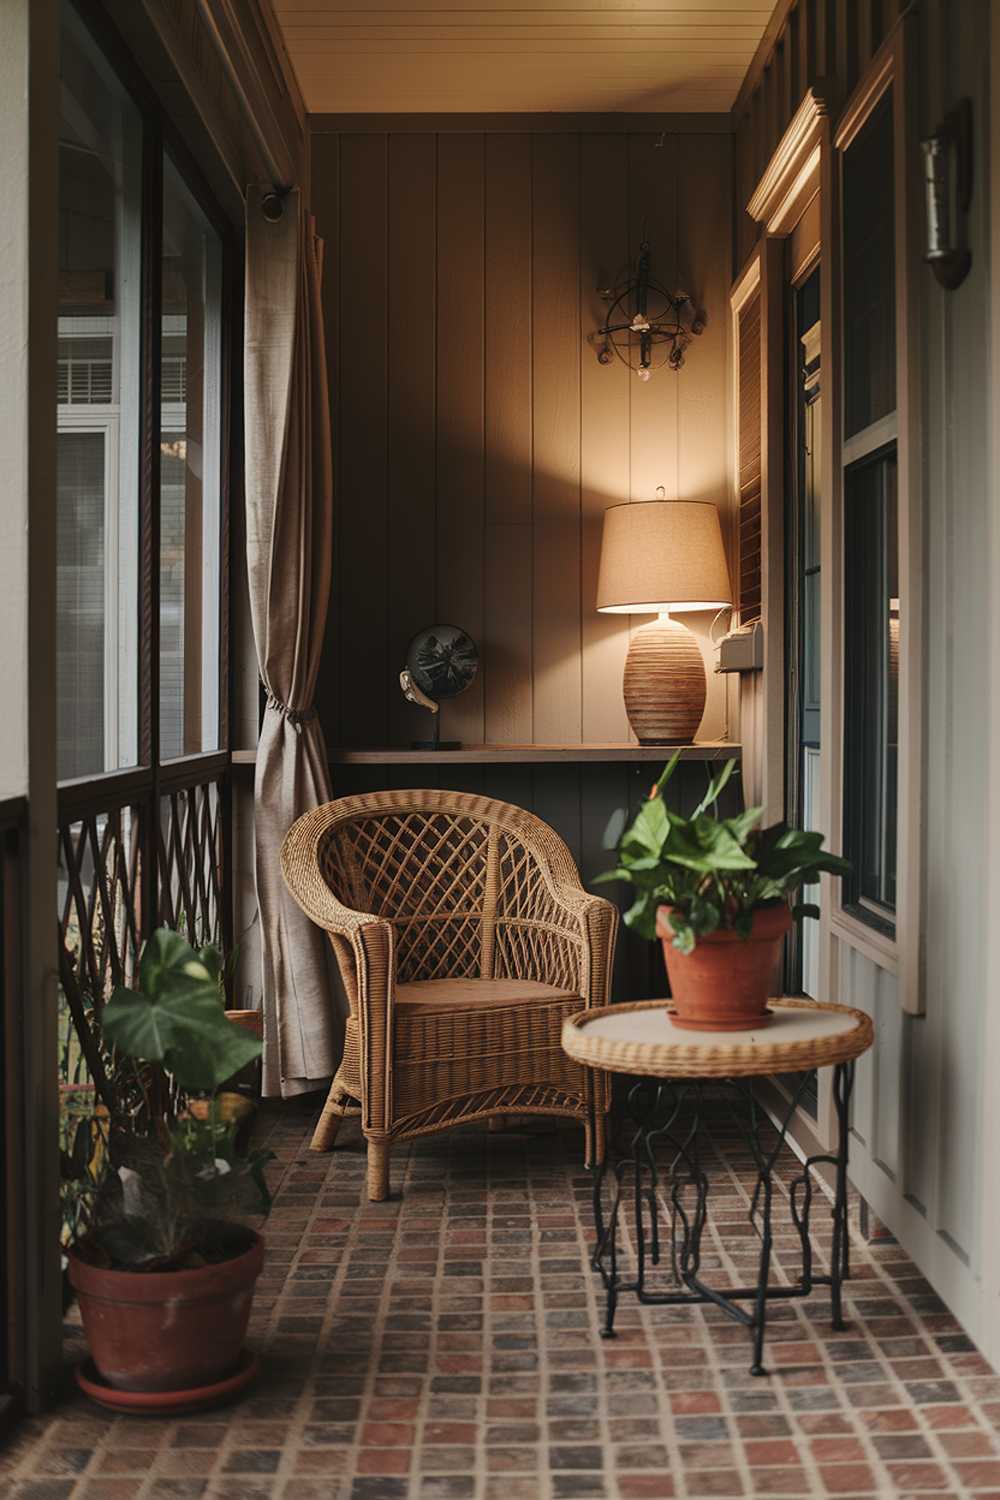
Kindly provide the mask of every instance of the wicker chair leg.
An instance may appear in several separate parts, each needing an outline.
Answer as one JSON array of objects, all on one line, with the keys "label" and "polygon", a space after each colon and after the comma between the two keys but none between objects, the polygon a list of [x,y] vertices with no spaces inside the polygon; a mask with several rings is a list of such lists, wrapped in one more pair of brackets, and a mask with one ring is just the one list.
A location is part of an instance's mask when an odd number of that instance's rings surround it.
[{"label": "wicker chair leg", "polygon": [[369,1139],[367,1145],[367,1181],[369,1201],[376,1202],[387,1200],[389,1194],[389,1170],[391,1143],[388,1139]]},{"label": "wicker chair leg", "polygon": [[316,1126],[310,1145],[311,1150],[325,1152],[332,1151],[341,1122],[349,1107],[349,1095],[344,1091],[336,1077],[331,1086],[328,1097]]},{"label": "wicker chair leg", "polygon": [[592,1117],[585,1122],[585,1165],[589,1168],[601,1166],[604,1162],[606,1149],[605,1115],[600,1111],[596,1109]]}]

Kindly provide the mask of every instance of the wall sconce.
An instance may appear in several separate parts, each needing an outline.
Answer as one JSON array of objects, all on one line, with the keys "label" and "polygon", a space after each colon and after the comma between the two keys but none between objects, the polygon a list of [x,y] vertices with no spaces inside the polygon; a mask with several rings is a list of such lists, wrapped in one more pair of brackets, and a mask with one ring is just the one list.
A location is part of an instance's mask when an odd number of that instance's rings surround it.
[{"label": "wall sconce", "polygon": [[648,381],[654,369],[665,364],[676,371],[683,364],[685,352],[693,337],[702,333],[706,322],[704,312],[696,308],[689,294],[682,291],[670,292],[653,279],[650,269],[650,245],[643,240],[634,272],[625,272],[613,288],[598,288],[599,294],[609,305],[604,324],[588,337],[601,364],[609,364],[615,356],[636,372],[640,380]]},{"label": "wall sconce", "polygon": [[920,143],[923,156],[927,222],[927,246],[924,259],[930,264],[938,282],[947,289],[956,289],[965,278],[971,266],[971,253],[966,242],[966,220],[971,201],[973,136],[971,101],[965,97],[950,111],[933,135]]}]

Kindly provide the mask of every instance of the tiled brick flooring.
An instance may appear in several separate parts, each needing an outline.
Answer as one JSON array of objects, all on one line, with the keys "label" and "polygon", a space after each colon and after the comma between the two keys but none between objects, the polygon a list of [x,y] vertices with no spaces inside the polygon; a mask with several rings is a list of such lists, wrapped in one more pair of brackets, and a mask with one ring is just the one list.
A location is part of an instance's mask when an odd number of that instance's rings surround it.
[{"label": "tiled brick flooring", "polygon": [[[770,1377],[750,1378],[747,1334],[713,1309],[638,1308],[624,1296],[613,1343],[599,1339],[600,1289],[586,1263],[591,1237],[589,1182],[580,1165],[580,1133],[551,1127],[498,1133],[472,1128],[401,1148],[393,1157],[393,1201],[369,1206],[363,1196],[364,1160],[353,1121],[331,1158],[308,1153],[309,1120],[301,1106],[268,1116],[278,1189],[251,1337],[265,1368],[251,1395],[234,1408],[162,1423],[109,1417],[74,1396],[44,1421],[27,1423],[0,1461],[0,1494],[23,1500],[249,1500],[272,1496],[306,1500],[647,1500],[675,1496],[1000,1497],[1000,1382],[898,1247],[854,1244],[848,1332],[832,1334],[823,1290],[809,1302],[773,1304],[766,1356]],[[753,1277],[756,1239],[747,1221],[749,1160],[731,1143],[721,1113],[712,1130],[714,1223],[702,1270],[723,1277]],[[784,1228],[777,1241],[778,1274],[794,1274],[798,1239]],[[827,1204],[814,1208],[817,1258],[829,1251]]]}]

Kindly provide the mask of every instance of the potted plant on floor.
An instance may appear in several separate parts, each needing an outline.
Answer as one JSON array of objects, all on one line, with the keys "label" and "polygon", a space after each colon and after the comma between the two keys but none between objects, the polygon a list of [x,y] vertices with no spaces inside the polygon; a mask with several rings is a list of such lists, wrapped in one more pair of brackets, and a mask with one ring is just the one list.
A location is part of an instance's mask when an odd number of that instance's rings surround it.
[{"label": "potted plant on floor", "polygon": [[761,808],[752,808],[728,818],[718,815],[718,800],[736,768],[728,761],[690,817],[668,807],[663,795],[680,757],[673,756],[634,819],[618,841],[616,867],[597,878],[602,881],[624,880],[634,885],[637,897],[623,920],[644,937],[661,939],[674,1005],[672,1024],[683,1028],[714,1031],[754,1030],[770,1021],[767,1002],[782,942],[796,918],[819,915],[818,908],[807,903],[792,904],[792,894],[824,872],[841,875],[849,869],[847,862],[823,850],[823,835],[778,824],[760,828]]},{"label": "potted plant on floor", "polygon": [[95,1369],[78,1371],[79,1384],[102,1403],[137,1410],[186,1409],[218,1400],[249,1382],[256,1368],[242,1347],[264,1248],[260,1235],[238,1216],[270,1207],[264,1169],[271,1153],[239,1150],[236,1133],[247,1101],[219,1089],[262,1050],[259,1040],[225,1018],[218,951],[211,947],[195,950],[177,933],[161,928],[144,945],[137,989],[116,988],[101,1017],[104,1042],[114,1049],[120,1091],[131,1107],[81,1123],[63,1168],[64,1191],[74,1232],[67,1263]]}]

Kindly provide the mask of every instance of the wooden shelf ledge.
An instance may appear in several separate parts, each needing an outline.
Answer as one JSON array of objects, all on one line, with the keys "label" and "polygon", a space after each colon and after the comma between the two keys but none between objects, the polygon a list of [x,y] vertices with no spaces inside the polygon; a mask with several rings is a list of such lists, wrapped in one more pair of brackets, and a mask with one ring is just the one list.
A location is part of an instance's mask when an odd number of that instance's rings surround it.
[{"label": "wooden shelf ledge", "polygon": [[[492,764],[656,762],[663,764],[679,749],[682,760],[709,762],[740,758],[742,748],[739,743],[715,741],[679,746],[644,746],[629,743],[587,744],[485,744],[464,746],[458,750],[416,750],[403,747],[375,748],[334,748],[329,751],[329,764],[340,765]],[[233,765],[254,765],[256,760],[256,750],[236,750],[232,756]]]}]

